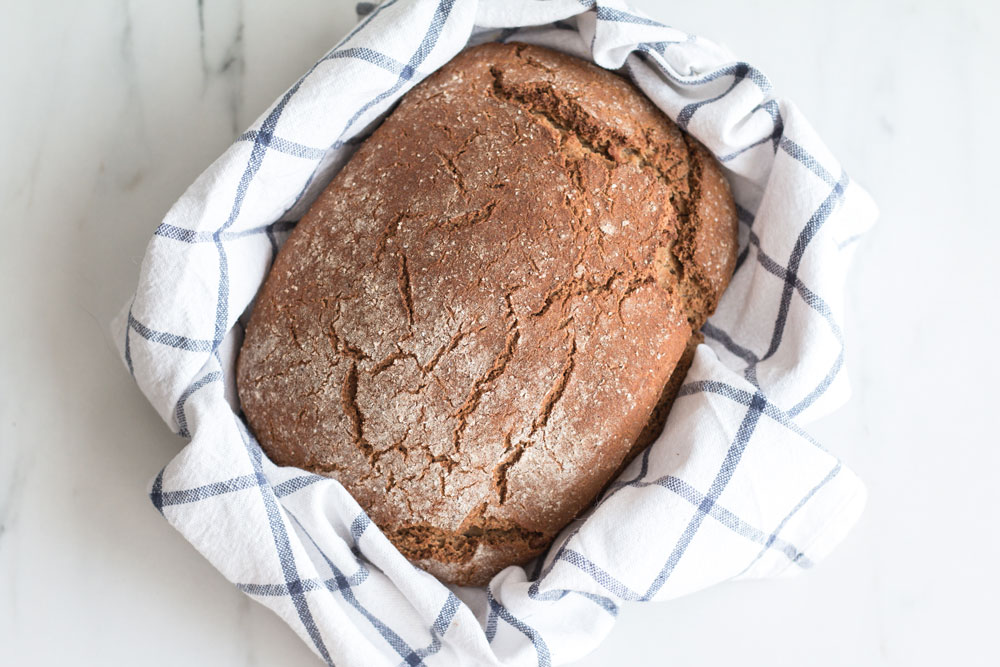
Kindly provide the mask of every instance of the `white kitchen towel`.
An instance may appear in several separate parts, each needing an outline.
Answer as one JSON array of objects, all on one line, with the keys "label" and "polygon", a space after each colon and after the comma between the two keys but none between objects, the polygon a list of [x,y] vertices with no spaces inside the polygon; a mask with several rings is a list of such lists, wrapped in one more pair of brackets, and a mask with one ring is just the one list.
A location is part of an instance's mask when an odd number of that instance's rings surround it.
[{"label": "white kitchen towel", "polygon": [[[706,40],[647,18],[622,2],[573,0],[390,0],[368,9],[361,23],[313,67],[189,187],[156,229],[145,255],[135,296],[112,326],[126,365],[162,418],[189,442],[152,483],[151,499],[168,521],[241,590],[281,615],[326,663],[344,665],[545,665],[566,663],[587,653],[608,633],[623,602],[671,599],[721,581],[793,574],[812,565],[838,542],[858,517],[866,494],[858,478],[800,429],[799,423],[839,407],[847,398],[842,319],[843,284],[854,244],[876,217],[873,202],[846,174],[793,104],[775,94],[763,73]],[[588,514],[569,526],[541,560],[500,572],[487,588],[449,588],[402,557],[337,481],[269,463],[239,415],[233,379],[243,322],[275,254],[294,222],[394,102],[470,42],[521,40],[560,49],[628,76],[679,125],[702,141],[723,163],[738,204],[741,248],[736,274],[716,311],[661,437],[628,467]]]}]

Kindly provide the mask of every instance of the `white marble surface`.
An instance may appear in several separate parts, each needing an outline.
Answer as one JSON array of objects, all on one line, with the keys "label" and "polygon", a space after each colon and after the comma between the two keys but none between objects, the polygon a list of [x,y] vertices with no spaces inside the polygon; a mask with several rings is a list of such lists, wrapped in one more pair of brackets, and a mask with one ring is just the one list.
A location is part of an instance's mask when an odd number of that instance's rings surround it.
[{"label": "white marble surface", "polygon": [[[158,516],[144,494],[146,483],[183,444],[164,427],[133,385],[109,342],[105,325],[133,288],[144,245],[156,222],[187,184],[300,73],[349,29],[354,2],[327,0],[269,3],[244,0],[25,2],[0,1],[0,230],[0,665],[169,665],[319,665],[307,648],[274,616],[236,591]],[[1000,257],[994,178],[1000,148],[994,119],[1000,107],[998,5],[990,2],[733,2],[666,3],[635,1],[656,18],[715,39],[768,72],[780,93],[796,99],[852,175],[872,191],[883,211],[878,227],[862,241],[849,287],[847,334],[855,395],[848,407],[809,428],[870,484],[869,508],[854,533],[821,567],[796,579],[726,585],[670,603],[626,607],[608,642],[580,665],[623,665],[1000,665],[996,642],[999,548],[995,486],[1000,454],[995,401],[1000,331],[996,305]]]}]

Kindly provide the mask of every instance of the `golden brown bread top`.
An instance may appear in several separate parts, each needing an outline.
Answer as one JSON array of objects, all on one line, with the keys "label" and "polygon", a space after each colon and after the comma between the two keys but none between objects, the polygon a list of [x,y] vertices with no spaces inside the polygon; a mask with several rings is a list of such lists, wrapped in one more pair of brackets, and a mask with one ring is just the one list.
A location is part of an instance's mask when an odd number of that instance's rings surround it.
[{"label": "golden brown bread top", "polygon": [[482,583],[502,567],[533,557],[590,502],[645,436],[652,416],[662,424],[665,388],[692,334],[713,309],[734,268],[737,223],[728,187],[706,150],[686,136],[629,83],[614,74],[554,51],[518,44],[489,44],[466,50],[408,94],[323,192],[284,245],[256,302],[238,364],[238,387],[244,413],[265,450],[276,463],[301,467],[338,478],[402,552],[440,577],[461,583]]}]

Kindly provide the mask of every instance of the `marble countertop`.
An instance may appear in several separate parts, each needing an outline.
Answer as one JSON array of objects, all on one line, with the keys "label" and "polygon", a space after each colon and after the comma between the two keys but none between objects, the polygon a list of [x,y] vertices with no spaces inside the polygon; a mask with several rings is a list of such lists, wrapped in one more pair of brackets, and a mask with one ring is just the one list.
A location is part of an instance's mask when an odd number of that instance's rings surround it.
[{"label": "marble countertop", "polygon": [[[0,485],[0,664],[169,665],[319,665],[319,661],[278,618],[237,591],[158,516],[144,494],[147,481],[182,447],[135,388],[108,340],[107,323],[133,289],[146,239],[174,199],[272,100],[354,24],[354,2],[328,0],[269,3],[247,0],[78,2],[0,3],[0,126],[5,130],[0,156]],[[1000,338],[996,291],[1000,284],[1000,233],[993,196],[1000,90],[997,4],[981,2],[800,2],[782,1],[669,3],[636,0],[634,4],[663,21],[718,40],[769,74],[779,93],[795,99],[854,178],[867,187],[881,206],[881,220],[860,245],[848,287],[848,362],[855,394],[847,407],[808,428],[867,481],[871,495],[865,515],[844,544],[817,569],[794,579],[725,585],[672,602],[625,607],[608,641],[579,665],[940,665],[998,665],[996,642],[999,549],[994,486],[1000,459],[1000,437],[993,421],[1000,357],[991,350]]]}]

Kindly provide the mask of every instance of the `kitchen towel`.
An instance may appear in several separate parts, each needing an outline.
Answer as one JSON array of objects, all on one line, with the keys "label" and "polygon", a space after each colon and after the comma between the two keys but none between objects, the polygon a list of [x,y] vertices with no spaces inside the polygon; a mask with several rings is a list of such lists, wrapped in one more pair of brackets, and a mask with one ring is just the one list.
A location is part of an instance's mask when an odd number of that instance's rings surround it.
[{"label": "kitchen towel", "polygon": [[[155,230],[144,257],[136,293],[113,324],[113,333],[130,374],[166,422],[189,442],[152,482],[150,497],[162,515],[237,587],[281,616],[330,665],[553,665],[580,658],[606,637],[622,604],[672,598],[727,580],[791,575],[815,564],[842,538],[861,512],[866,492],[857,477],[799,426],[840,406],[848,396],[842,325],[844,280],[856,242],[877,216],[873,202],[847,175],[792,103],[776,95],[762,72],[705,39],[659,23],[613,0],[389,0],[360,8],[367,14],[345,38],[313,66],[189,187]],[[238,414],[233,368],[249,308],[285,236],[318,193],[398,98],[468,44],[490,40],[530,42],[556,48],[626,75],[680,126],[703,142],[721,161],[739,207],[740,249],[736,273],[713,317],[661,437],[632,463],[587,514],[566,528],[544,556],[525,567],[507,567],[486,588],[449,588],[402,557],[337,481],[270,463]]]}]

